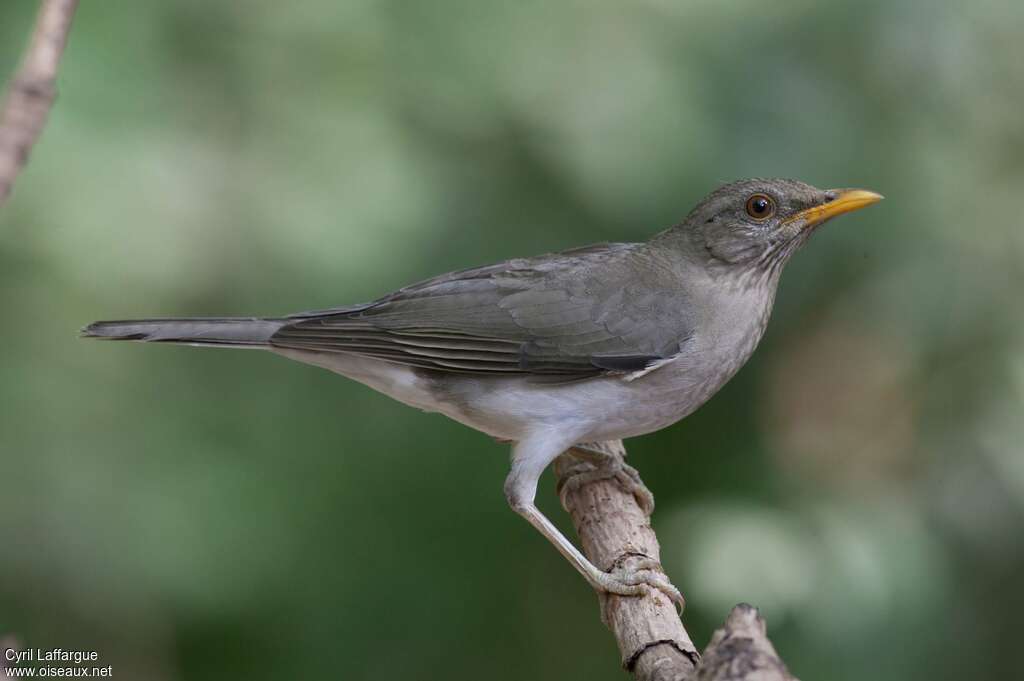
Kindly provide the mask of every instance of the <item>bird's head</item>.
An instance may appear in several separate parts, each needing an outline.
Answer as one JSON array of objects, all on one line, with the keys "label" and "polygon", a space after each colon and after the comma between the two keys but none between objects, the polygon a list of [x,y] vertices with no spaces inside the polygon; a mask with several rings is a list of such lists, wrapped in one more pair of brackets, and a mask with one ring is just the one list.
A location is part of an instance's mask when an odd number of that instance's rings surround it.
[{"label": "bird's head", "polygon": [[862,189],[839,189],[821,190],[799,181],[786,179],[747,179],[724,185],[704,198],[679,226],[669,231],[675,236],[685,236],[685,244],[692,254],[705,261],[732,270],[755,270],[771,273],[777,272],[790,256],[821,224],[834,217],[872,204],[882,199],[882,195]]}]

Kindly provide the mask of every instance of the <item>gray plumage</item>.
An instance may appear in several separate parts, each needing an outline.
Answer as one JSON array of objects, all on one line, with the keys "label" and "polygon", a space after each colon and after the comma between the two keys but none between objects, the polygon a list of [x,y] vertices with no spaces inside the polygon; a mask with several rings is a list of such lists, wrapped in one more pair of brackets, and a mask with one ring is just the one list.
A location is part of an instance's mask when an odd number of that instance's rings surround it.
[{"label": "gray plumage", "polygon": [[265,347],[274,333],[282,324],[272,319],[248,318],[190,318],[178,319],[166,318],[117,321],[103,321],[92,323],[83,329],[81,336],[106,340],[126,340],[203,345]]},{"label": "gray plumage", "polygon": [[[795,180],[739,180],[711,193],[679,224],[642,243],[601,244],[448,273],[403,288],[369,303],[274,318],[160,319],[93,323],[82,332],[86,337],[265,349],[351,377],[410,405],[442,413],[498,437],[520,441],[541,423],[557,423],[590,439],[626,437],[661,428],[691,412],[722,386],[752,354],[767,324],[782,266],[818,225],[833,216],[878,200],[878,195],[860,190],[819,190]],[[561,401],[546,415],[535,413],[535,406],[555,397]],[[584,391],[558,390],[557,385],[584,383]],[[617,406],[597,394],[630,401],[631,406]],[[548,387],[538,395],[530,384]],[[491,392],[505,400],[495,404]]]},{"label": "gray plumage", "polygon": [[294,349],[358,353],[422,368],[453,373],[556,376],[586,378],[610,372],[636,371],[678,352],[680,340],[689,334],[691,304],[678,276],[672,276],[680,267],[669,258],[638,244],[606,244],[452,273],[410,286],[366,306],[292,318],[270,338],[271,345]]},{"label": "gray plumage", "polygon": [[706,401],[744,364],[760,341],[770,314],[780,273],[789,258],[825,220],[880,200],[880,195],[862,190],[820,190],[795,180],[754,180],[734,182],[711,193],[678,225],[643,243],[602,244],[449,273],[406,287],[369,303],[274,318],[158,319],[93,323],[82,331],[86,337],[264,349],[350,377],[407,404],[446,415],[487,434],[516,442],[506,492],[512,506],[548,537],[597,589],[636,594],[636,585],[620,584],[590,564],[532,505],[538,476],[556,455],[577,443],[618,439],[651,432],[683,418]]},{"label": "gray plumage", "polygon": [[679,343],[690,334],[692,300],[684,285],[684,261],[640,244],[601,244],[579,249],[450,273],[402,289],[369,304],[293,315],[282,319],[180,319],[97,322],[84,329],[84,335],[97,338],[218,345],[254,345],[323,352],[355,353],[421,368],[457,373],[545,375],[584,378],[611,372],[637,371],[679,352]]}]

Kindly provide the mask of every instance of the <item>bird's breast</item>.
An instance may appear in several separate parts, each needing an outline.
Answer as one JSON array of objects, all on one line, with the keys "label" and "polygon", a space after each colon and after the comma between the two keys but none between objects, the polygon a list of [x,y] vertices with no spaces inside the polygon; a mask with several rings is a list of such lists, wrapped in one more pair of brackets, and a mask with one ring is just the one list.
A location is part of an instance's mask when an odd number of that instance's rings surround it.
[{"label": "bird's breast", "polygon": [[728,382],[749,359],[763,336],[771,311],[773,296],[767,293],[756,295],[740,295],[722,298],[707,307],[708,314],[701,320],[692,336],[681,343],[679,354],[670,362],[635,381],[642,395],[642,400],[657,418],[657,429],[687,416],[709,399]]}]

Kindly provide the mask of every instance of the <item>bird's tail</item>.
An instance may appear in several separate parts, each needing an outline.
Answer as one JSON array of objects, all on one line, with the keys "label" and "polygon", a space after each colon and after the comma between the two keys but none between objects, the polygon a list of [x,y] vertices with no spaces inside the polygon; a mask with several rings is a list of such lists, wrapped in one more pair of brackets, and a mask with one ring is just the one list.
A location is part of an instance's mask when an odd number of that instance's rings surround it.
[{"label": "bird's tail", "polygon": [[267,347],[271,336],[285,323],[281,320],[254,318],[186,318],[182,319],[154,319],[94,322],[81,330],[81,337],[109,340],[123,340],[172,343],[209,346],[247,347],[252,348]]}]

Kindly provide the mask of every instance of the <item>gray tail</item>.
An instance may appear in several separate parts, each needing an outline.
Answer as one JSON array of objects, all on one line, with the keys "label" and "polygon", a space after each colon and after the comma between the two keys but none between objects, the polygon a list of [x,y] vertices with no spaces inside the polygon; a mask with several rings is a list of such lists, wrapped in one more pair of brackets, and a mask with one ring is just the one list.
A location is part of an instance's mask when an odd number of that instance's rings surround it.
[{"label": "gray tail", "polygon": [[159,319],[94,322],[81,330],[81,337],[111,340],[123,340],[237,347],[264,347],[268,345],[270,337],[285,323],[279,320],[254,318],[187,318],[183,319]]}]

